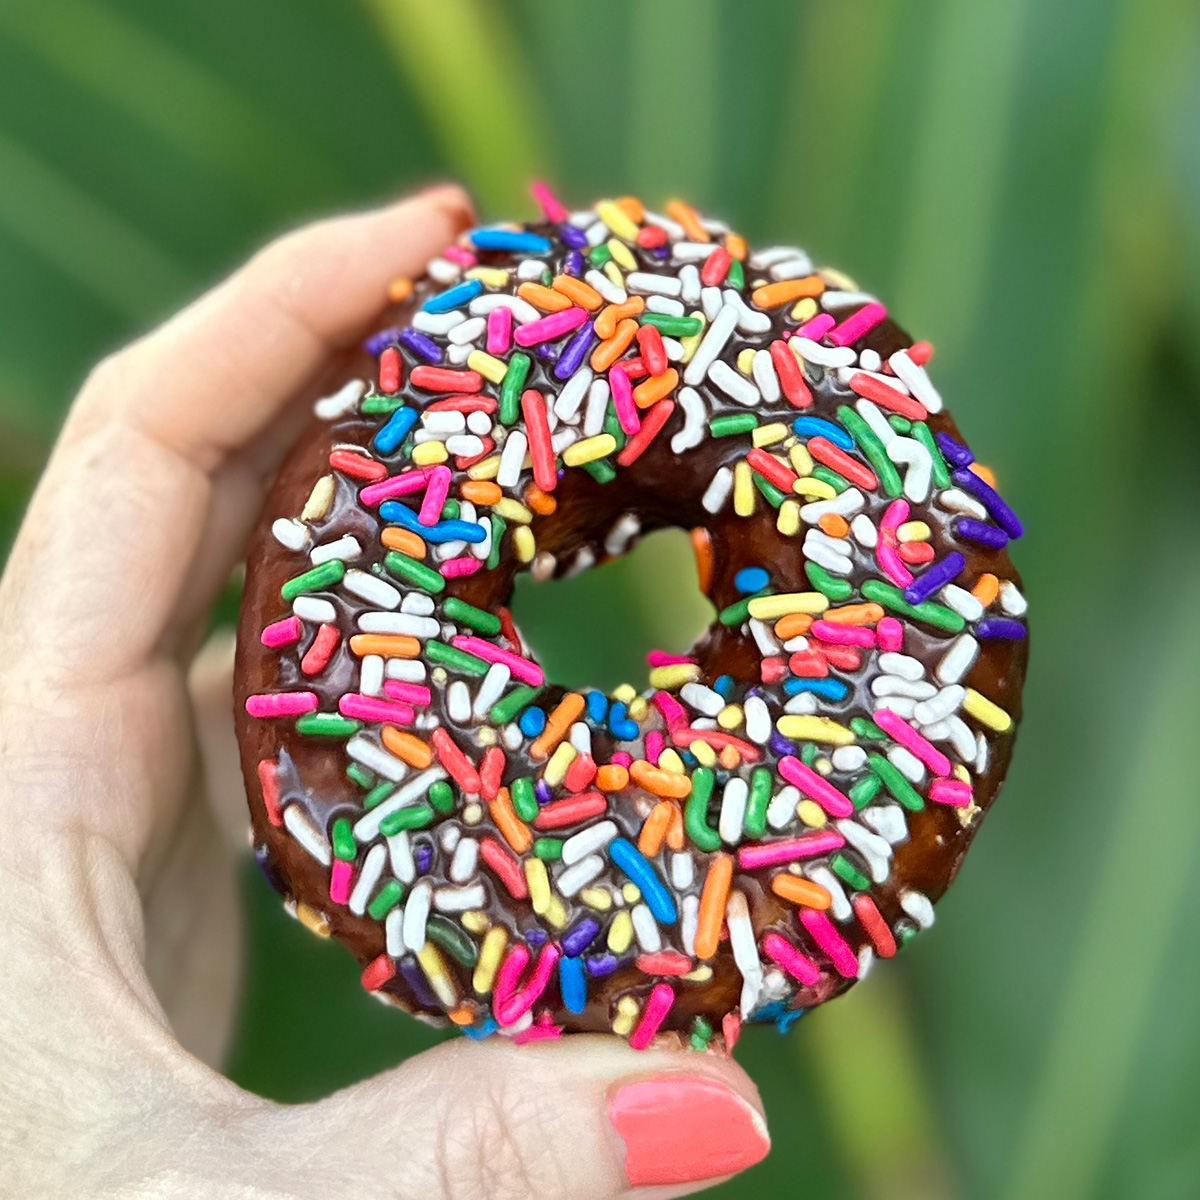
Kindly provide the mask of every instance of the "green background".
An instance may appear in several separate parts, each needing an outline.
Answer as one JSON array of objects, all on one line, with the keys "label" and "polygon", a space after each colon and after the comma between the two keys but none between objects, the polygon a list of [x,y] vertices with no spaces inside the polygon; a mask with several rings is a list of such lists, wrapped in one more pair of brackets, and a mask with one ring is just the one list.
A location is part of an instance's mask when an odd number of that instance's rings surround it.
[{"label": "green background", "polygon": [[[1009,784],[932,935],[786,1037],[751,1030],[738,1052],[764,1093],[776,1144],[770,1159],[721,1191],[726,1196],[1193,1198],[1200,1193],[1200,957],[1190,879],[1200,866],[1195,730],[1200,717],[1196,462],[1200,377],[1200,15],[1194,0],[857,0],[845,3],[388,0],[2,0],[0,25],[0,553],[7,544],[71,395],[92,361],[171,311],[280,228],[448,175],[466,180],[488,218],[532,215],[524,182],[543,172],[571,203],[633,190],[655,204],[676,193],[728,220],[754,241],[795,240],[883,297],[904,325],[935,344],[934,377],[1031,532],[1015,553],[1031,597],[1035,647],[1025,722]],[[348,956],[287,921],[263,882],[246,869],[250,969],[232,1075],[278,1099],[308,1098],[376,1070],[437,1039],[365,997]],[[678,541],[667,541],[580,581],[522,590],[517,613],[560,680],[613,684],[654,644],[680,644],[706,620]]]}]

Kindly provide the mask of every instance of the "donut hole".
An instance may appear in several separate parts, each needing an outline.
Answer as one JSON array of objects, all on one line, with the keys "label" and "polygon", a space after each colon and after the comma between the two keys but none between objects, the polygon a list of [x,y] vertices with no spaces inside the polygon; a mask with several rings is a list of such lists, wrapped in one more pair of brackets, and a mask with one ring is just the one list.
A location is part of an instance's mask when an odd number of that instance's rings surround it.
[{"label": "donut hole", "polygon": [[669,527],[649,533],[625,555],[569,578],[540,581],[523,572],[516,581],[510,607],[515,621],[551,681],[571,689],[598,688],[608,691],[625,682],[643,690],[647,677],[646,653],[654,648],[677,654],[686,651],[713,620],[715,609],[697,587],[694,557],[686,531]]}]

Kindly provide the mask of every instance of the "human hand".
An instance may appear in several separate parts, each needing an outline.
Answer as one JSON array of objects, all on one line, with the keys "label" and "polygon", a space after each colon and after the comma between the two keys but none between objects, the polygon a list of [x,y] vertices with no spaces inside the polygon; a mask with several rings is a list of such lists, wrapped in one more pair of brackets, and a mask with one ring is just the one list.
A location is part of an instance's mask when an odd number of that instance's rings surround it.
[{"label": "human hand", "polygon": [[27,513],[0,588],[0,1193],[25,1197],[288,1197],[573,1197],[685,1194],[760,1160],[768,1145],[754,1085],[730,1058],[631,1050],[616,1038],[578,1036],[519,1048],[499,1039],[446,1044],[317,1103],[285,1107],[246,1093],[204,1063],[220,1061],[235,1005],[238,954],[232,848],[216,813],[243,810],[232,744],[228,661],[195,654],[210,605],[240,554],[269,478],[319,389],[378,318],[389,278],[417,271],[472,219],[468,200],[457,188],[439,188],[374,212],[321,222],[284,237],[168,323],[98,365],[78,396]]}]

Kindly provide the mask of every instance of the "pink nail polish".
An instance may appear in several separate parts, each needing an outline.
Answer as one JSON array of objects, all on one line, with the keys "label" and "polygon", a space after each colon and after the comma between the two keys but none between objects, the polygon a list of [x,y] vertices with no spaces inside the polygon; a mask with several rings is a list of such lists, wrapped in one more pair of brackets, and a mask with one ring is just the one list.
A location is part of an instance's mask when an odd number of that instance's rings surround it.
[{"label": "pink nail polish", "polygon": [[718,1082],[699,1076],[668,1074],[622,1086],[609,1096],[609,1119],[626,1146],[625,1171],[631,1187],[695,1182],[739,1172],[764,1158],[769,1149],[769,1138],[760,1115],[746,1102]]}]

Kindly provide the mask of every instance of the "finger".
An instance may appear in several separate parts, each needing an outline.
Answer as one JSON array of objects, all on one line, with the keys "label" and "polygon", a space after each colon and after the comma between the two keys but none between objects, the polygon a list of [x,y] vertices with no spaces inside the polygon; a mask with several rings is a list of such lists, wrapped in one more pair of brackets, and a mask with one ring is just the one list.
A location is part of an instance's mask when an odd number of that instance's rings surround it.
[{"label": "finger", "polygon": [[427,193],[380,210],[321,222],[274,242],[223,283],[158,329],[106,361],[90,376],[68,419],[16,541],[0,593],[0,661],[18,659],[27,647],[55,650],[47,670],[66,662],[71,678],[105,678],[153,654],[193,584],[189,573],[206,530],[212,504],[212,476],[249,444],[331,359],[365,334],[381,311],[389,278],[416,271],[459,232],[470,217],[464,194],[452,187]]},{"label": "finger", "polygon": [[[265,1144],[279,1145],[286,1156],[308,1149],[310,1167],[328,1146],[347,1192],[358,1182],[363,1193],[427,1197],[431,1200],[512,1196],[604,1200],[644,1188],[663,1198],[688,1194],[750,1166],[765,1155],[770,1145],[754,1085],[731,1058],[666,1051],[635,1051],[615,1038],[579,1036],[517,1047],[502,1038],[476,1044],[454,1042],[418,1056],[394,1070],[313,1105],[266,1118],[276,1125]],[[310,1175],[297,1190],[302,1195],[324,1195],[330,1182]]]}]

